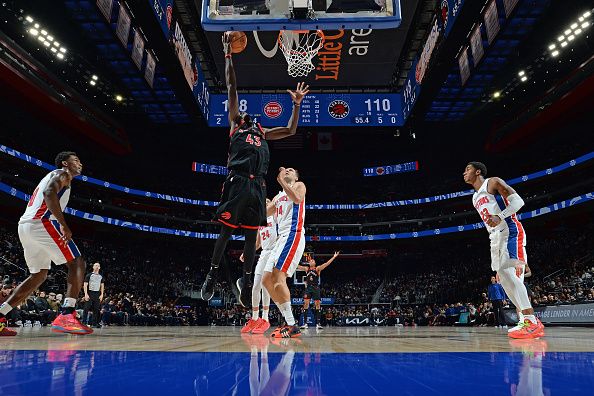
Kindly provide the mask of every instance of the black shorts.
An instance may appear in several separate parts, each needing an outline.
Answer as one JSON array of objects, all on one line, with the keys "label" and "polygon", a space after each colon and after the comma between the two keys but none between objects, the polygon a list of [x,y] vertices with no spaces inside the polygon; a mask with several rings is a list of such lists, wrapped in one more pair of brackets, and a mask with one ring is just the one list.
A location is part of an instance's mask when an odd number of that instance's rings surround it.
[{"label": "black shorts", "polygon": [[252,178],[232,173],[227,178],[224,184],[220,203],[215,214],[214,220],[233,228],[239,228],[258,229],[258,227],[267,225],[266,218],[266,184],[264,178],[260,177]]},{"label": "black shorts", "polygon": [[319,300],[317,301],[321,300],[320,288],[318,287],[307,287],[304,295],[304,299],[313,299],[314,301]]}]

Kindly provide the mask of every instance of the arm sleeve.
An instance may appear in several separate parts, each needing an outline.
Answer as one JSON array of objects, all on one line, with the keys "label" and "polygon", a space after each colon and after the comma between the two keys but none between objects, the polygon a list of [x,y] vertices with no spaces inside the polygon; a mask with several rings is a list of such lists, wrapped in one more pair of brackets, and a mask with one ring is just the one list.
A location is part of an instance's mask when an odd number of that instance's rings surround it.
[{"label": "arm sleeve", "polygon": [[502,220],[511,216],[516,213],[519,209],[523,207],[525,203],[521,197],[516,193],[510,195],[507,199],[508,203],[507,207],[498,215]]}]

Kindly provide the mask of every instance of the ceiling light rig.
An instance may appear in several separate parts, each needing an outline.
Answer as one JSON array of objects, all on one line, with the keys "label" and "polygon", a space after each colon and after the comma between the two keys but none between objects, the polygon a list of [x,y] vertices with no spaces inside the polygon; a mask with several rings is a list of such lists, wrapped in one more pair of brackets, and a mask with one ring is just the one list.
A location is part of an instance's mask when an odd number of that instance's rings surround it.
[{"label": "ceiling light rig", "polygon": [[32,36],[37,38],[44,46],[50,50],[53,55],[57,58],[61,60],[65,59],[64,55],[67,51],[66,48],[62,47],[59,42],[55,40],[54,36],[50,33],[45,28],[41,27],[39,23],[33,23],[34,21],[33,17],[27,15],[25,18],[27,32]]},{"label": "ceiling light rig", "polygon": [[[592,16],[592,11],[587,11],[578,17],[576,22],[571,23],[569,28],[564,30],[562,35],[558,36],[557,39],[561,48],[565,48],[573,41],[591,25],[591,21],[587,20]],[[557,57],[561,53],[561,49],[557,47],[557,43],[551,43],[548,47],[549,53],[551,57]]]}]

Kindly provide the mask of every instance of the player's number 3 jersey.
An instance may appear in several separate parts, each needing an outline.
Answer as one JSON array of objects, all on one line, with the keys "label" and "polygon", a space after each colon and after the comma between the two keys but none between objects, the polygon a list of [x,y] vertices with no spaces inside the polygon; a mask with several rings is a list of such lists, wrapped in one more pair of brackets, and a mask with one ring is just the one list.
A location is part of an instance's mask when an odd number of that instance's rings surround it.
[{"label": "player's number 3 jersey", "polygon": [[[47,219],[56,220],[54,216],[52,215],[45,202],[43,192],[47,187],[52,177],[56,175],[56,170],[49,173],[41,180],[29,199],[26,210],[19,220],[19,224],[41,221]],[[57,194],[61,210],[64,211],[68,203],[70,195],[70,187],[63,187]]]}]

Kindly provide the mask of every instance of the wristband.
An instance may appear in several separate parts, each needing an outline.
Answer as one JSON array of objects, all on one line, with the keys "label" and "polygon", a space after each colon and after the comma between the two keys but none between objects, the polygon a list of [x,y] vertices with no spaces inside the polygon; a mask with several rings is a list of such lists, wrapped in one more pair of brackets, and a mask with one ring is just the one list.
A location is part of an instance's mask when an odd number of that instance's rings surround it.
[{"label": "wristband", "polygon": [[293,102],[293,106],[296,107],[300,107],[300,103],[297,103]]},{"label": "wristband", "polygon": [[228,54],[227,55],[226,53],[225,58],[231,58],[232,56],[232,54],[230,53]]}]

